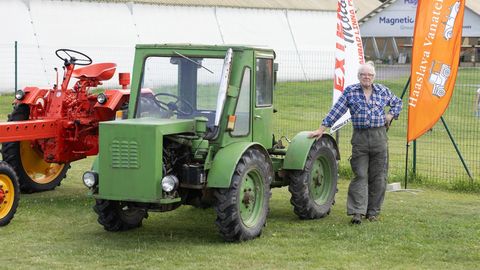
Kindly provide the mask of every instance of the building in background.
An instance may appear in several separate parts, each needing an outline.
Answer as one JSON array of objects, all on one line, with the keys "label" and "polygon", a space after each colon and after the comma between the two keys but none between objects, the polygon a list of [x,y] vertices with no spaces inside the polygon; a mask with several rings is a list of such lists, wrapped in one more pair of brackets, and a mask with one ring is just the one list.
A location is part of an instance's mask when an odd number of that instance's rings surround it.
[{"label": "building in background", "polygon": [[[366,59],[375,60],[379,62],[390,63],[404,63],[409,62],[411,55],[411,50],[416,12],[417,0],[389,0],[383,1],[359,0],[355,2],[359,8],[357,15],[361,19],[359,20]],[[480,63],[480,1],[466,1],[463,29],[462,33],[463,39],[462,44],[461,61],[462,65],[469,65],[469,63]],[[444,18],[445,22],[448,18]]]}]

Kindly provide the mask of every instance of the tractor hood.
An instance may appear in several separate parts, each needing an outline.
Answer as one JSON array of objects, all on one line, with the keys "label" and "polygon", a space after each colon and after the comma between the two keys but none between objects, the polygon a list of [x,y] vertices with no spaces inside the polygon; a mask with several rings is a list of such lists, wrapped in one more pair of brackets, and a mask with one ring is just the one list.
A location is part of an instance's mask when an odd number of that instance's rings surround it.
[{"label": "tractor hood", "polygon": [[[148,127],[153,128],[162,134],[167,135],[183,133],[193,133],[195,130],[195,119],[169,119],[147,118],[138,118],[134,119],[129,119],[116,121],[100,122],[100,129],[109,129],[113,126],[125,126],[128,130],[139,128],[144,128]],[[135,133],[135,130],[131,130]]]},{"label": "tractor hood", "polygon": [[143,118],[104,122],[100,122],[99,151],[99,166],[98,171],[100,179],[99,184],[98,197],[106,199],[115,200],[153,202],[159,202],[163,196],[160,183],[163,176],[162,166],[163,162],[162,152],[164,136],[173,134],[188,133],[195,133],[195,119],[163,119]]}]

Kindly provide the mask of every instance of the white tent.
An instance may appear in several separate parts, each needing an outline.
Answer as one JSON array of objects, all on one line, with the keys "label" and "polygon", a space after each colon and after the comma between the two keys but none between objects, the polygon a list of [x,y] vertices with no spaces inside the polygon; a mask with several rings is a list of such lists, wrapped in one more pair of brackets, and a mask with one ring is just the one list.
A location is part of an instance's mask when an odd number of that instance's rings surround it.
[{"label": "white tent", "polygon": [[[55,81],[54,67],[60,67],[62,63],[53,52],[59,48],[68,48],[86,53],[96,62],[114,62],[118,64],[117,71],[130,72],[132,68],[135,43],[183,43],[264,45],[277,50],[277,59],[280,64],[279,80],[310,80],[327,78],[332,76],[336,23],[336,1],[329,0],[296,2],[287,0],[267,1],[257,1],[254,9],[241,5],[247,1],[227,1],[227,6],[220,1],[209,0],[205,6],[177,5],[178,1],[95,1],[21,0],[1,0],[0,6],[0,46],[0,92],[13,91],[15,74],[14,43],[18,41],[18,88],[29,86],[41,86],[50,87]],[[118,86],[117,80],[110,80],[105,86]],[[273,2],[279,3],[280,8],[270,8]]]}]

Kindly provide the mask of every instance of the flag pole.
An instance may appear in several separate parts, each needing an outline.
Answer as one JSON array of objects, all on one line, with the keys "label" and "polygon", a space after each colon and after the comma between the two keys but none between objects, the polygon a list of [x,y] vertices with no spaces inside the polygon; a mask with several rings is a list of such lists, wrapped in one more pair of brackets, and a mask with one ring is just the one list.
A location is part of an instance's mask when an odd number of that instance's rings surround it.
[{"label": "flag pole", "polygon": [[407,189],[408,171],[408,156],[409,144],[407,139],[406,148],[405,164],[405,168],[404,183],[404,189]]},{"label": "flag pole", "polygon": [[[408,155],[409,143],[407,139],[406,146],[405,164],[404,187],[406,189],[407,189],[408,175]],[[404,97],[411,80],[411,76],[409,76],[409,77],[401,95],[400,99],[403,100],[403,96]]]},{"label": "flag pole", "polygon": [[444,126],[451,141],[464,167],[464,168],[471,180],[473,180],[473,178],[469,169],[454,139],[450,132],[450,131],[442,115],[440,118]]},{"label": "flag pole", "polygon": [[403,98],[410,83],[411,77],[410,75],[405,86],[401,95],[400,99],[404,99]]}]

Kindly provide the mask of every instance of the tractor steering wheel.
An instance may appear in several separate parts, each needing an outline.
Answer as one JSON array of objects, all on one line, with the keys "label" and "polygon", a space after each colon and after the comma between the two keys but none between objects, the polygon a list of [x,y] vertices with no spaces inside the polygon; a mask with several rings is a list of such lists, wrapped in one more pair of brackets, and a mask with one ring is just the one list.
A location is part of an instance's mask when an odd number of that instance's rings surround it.
[{"label": "tractor steering wheel", "polygon": [[[158,93],[154,95],[154,102],[161,108],[167,111],[170,111],[175,114],[178,115],[179,113],[183,115],[191,115],[194,113],[194,109],[192,105],[188,102],[186,100],[182,99],[177,96],[173,94],[167,93]],[[159,96],[165,96],[174,98],[175,100],[167,103],[158,99]],[[179,106],[179,102],[180,104],[182,106]]]},{"label": "tractor steering wheel", "polygon": [[[89,65],[92,63],[92,59],[90,57],[83,53],[74,50],[68,49],[59,49],[55,51],[56,56],[64,61],[65,65],[73,64],[83,66]],[[66,55],[64,57],[60,56],[62,55]]]}]

